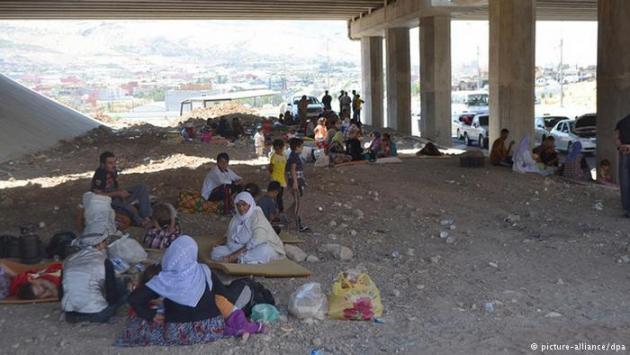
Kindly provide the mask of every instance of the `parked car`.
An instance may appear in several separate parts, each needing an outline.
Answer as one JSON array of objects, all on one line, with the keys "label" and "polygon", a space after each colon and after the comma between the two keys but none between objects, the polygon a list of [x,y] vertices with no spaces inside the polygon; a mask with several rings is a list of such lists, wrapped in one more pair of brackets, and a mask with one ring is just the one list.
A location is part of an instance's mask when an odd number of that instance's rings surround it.
[{"label": "parked car", "polygon": [[459,127],[458,136],[461,136],[466,145],[472,145],[475,141],[480,148],[488,148],[489,144],[489,113],[481,113],[470,117],[470,115],[462,115],[460,118],[461,126]]},{"label": "parked car", "polygon": [[596,114],[587,114],[578,117],[574,120],[569,119],[558,122],[550,133],[555,139],[556,147],[560,150],[569,151],[574,143],[579,141],[582,145],[582,151],[588,153],[596,152]]},{"label": "parked car", "polygon": [[543,116],[535,117],[535,139],[537,144],[540,144],[546,137],[550,135],[551,130],[555,127],[557,123],[563,120],[567,120],[570,118],[563,116],[554,116],[547,115]]},{"label": "parked car", "polygon": [[[307,116],[310,119],[319,117],[320,114],[324,112],[324,105],[320,102],[318,98],[310,95],[305,95],[308,101]],[[295,95],[291,100],[285,107],[282,111],[283,114],[286,111],[290,111],[295,118],[299,117],[298,108],[299,102],[303,95]]]}]

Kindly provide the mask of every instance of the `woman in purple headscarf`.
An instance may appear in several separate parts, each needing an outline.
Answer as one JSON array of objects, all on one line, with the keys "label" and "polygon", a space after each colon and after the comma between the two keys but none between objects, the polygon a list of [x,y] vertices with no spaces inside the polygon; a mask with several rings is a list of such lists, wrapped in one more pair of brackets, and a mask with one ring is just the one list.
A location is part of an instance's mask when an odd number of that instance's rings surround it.
[{"label": "woman in purple headscarf", "polygon": [[589,166],[584,157],[582,153],[582,144],[578,141],[572,145],[563,167],[562,171],[562,175],[567,178],[575,180],[584,181],[590,181],[592,180]]}]

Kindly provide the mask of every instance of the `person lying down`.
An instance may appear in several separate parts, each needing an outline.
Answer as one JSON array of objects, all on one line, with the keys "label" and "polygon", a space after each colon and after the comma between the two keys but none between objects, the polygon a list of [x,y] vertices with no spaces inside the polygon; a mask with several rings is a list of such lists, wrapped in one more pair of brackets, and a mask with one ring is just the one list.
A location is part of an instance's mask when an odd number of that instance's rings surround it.
[{"label": "person lying down", "polygon": [[61,282],[62,263],[54,263],[42,269],[38,270],[34,269],[22,272],[15,272],[10,266],[6,265],[0,261],[0,299],[14,296],[19,299],[24,300],[51,299],[59,297],[59,290]]},{"label": "person lying down", "polygon": [[229,225],[226,244],[214,247],[211,253],[211,259],[220,262],[248,264],[265,264],[275,260],[284,258],[286,254],[282,242],[265,216],[261,208],[257,206],[252,196],[247,192],[241,192],[235,197],[234,201],[236,212]]}]

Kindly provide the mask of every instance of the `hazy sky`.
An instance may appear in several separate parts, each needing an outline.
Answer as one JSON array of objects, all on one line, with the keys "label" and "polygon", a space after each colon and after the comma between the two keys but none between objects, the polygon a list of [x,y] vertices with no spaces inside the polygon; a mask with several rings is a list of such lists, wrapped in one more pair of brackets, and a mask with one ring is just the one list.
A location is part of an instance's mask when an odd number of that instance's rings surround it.
[{"label": "hazy sky", "polygon": [[[349,61],[360,62],[360,42],[348,40],[347,25],[345,21],[288,21],[0,21],[0,26],[9,26],[9,30],[0,31],[0,39],[12,39],[23,42],[30,40],[20,36],[20,28],[36,28],[43,33],[36,40],[44,41],[53,39],[57,42],[56,49],[71,52],[86,52],[101,45],[101,41],[108,42],[116,40],[122,42],[136,38],[162,37],[197,44],[201,47],[217,45],[246,46],[256,52],[279,54],[290,57],[294,55],[310,57],[320,55],[337,56]],[[536,65],[557,65],[560,57],[559,40],[564,39],[564,60],[567,64],[584,66],[596,63],[597,33],[597,22],[537,22]],[[452,52],[454,67],[476,61],[478,47],[482,66],[487,66],[488,56],[488,21],[452,21]],[[78,42],[71,34],[76,34],[76,28],[89,28],[99,32],[102,27],[101,35],[91,36],[89,41]],[[419,51],[418,28],[411,30],[411,49],[412,63],[418,64]],[[98,25],[117,23],[117,32],[106,30],[112,26]],[[68,33],[68,40],[63,40],[64,33]]]}]

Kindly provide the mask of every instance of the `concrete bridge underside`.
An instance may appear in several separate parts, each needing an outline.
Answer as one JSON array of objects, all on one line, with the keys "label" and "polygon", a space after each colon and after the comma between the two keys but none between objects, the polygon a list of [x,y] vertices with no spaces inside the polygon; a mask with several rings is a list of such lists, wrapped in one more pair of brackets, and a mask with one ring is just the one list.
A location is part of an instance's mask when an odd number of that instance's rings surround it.
[{"label": "concrete bridge underside", "polygon": [[[408,29],[420,27],[422,135],[444,145],[450,144],[451,104],[451,44],[450,23],[452,19],[490,20],[490,140],[494,139],[501,128],[510,128],[515,138],[533,134],[536,30],[536,21],[549,20],[598,21],[598,159],[616,160],[617,154],[613,134],[615,123],[630,112],[630,41],[630,0],[301,0],[237,0],[221,1],[199,0],[64,0],[56,1],[27,0],[0,0],[0,19],[226,19],[271,20],[347,20],[349,37],[361,41],[363,96],[368,99],[363,117],[366,123],[381,127],[386,124],[405,133],[410,133],[410,84]],[[383,98],[387,101],[387,113],[383,108]],[[383,50],[385,50],[385,67],[383,71]]]}]

